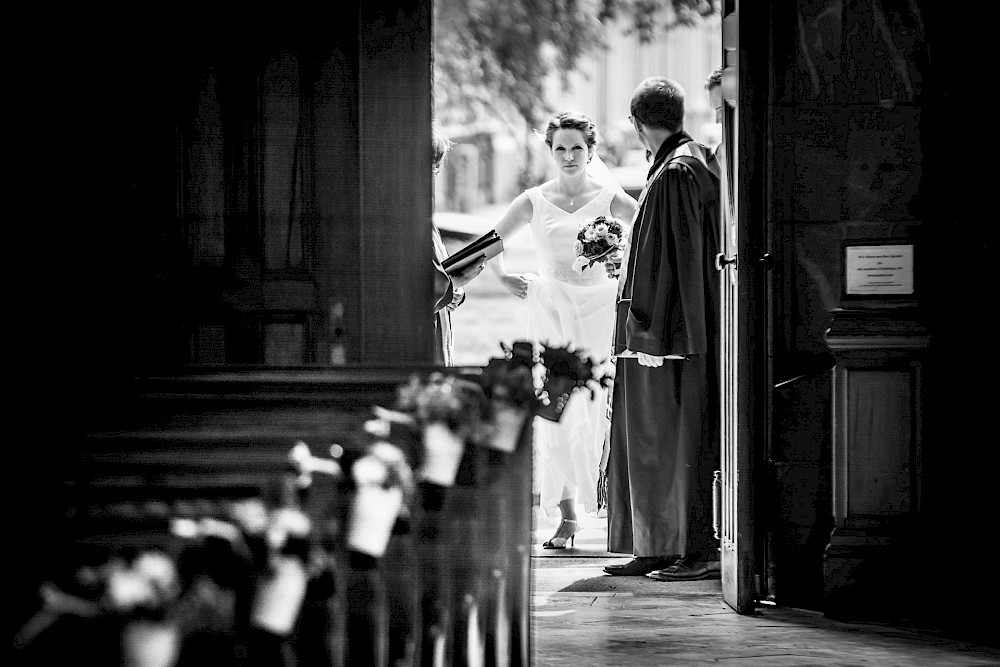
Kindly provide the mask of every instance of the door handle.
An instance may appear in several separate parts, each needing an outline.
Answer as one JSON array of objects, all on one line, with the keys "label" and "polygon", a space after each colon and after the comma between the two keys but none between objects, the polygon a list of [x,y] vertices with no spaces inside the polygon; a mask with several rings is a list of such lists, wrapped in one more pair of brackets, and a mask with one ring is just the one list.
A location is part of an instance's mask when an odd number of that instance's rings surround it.
[{"label": "door handle", "polygon": [[768,253],[766,253],[758,260],[765,270],[771,270],[775,267],[777,262],[773,256]]},{"label": "door handle", "polygon": [[720,272],[726,265],[732,265],[734,269],[738,269],[737,255],[733,255],[732,257],[727,256],[723,253],[718,253],[715,258],[715,268]]}]

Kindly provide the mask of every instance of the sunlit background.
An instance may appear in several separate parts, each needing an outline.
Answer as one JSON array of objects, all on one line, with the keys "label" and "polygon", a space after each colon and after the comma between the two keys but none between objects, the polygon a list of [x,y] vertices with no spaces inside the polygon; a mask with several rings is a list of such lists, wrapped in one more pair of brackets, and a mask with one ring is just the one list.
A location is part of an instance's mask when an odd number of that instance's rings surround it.
[{"label": "sunlit background", "polygon": [[[624,2],[541,3],[548,7],[522,0],[502,4],[460,0],[439,0],[435,5],[435,115],[455,145],[435,183],[435,219],[452,251],[492,228],[513,198],[524,190],[554,176],[546,146],[536,138],[533,129],[543,130],[550,115],[571,108],[588,114],[598,125],[601,157],[626,189],[637,195],[648,168],[644,153],[628,121],[630,96],[638,83],[648,76],[663,75],[678,81],[686,91],[685,130],[696,139],[714,147],[722,136],[704,90],[705,79],[720,62],[721,32],[716,3],[679,0],[657,9]],[[467,287],[468,298],[453,314],[456,364],[481,365],[501,353],[500,344],[523,338],[526,322],[525,304],[506,291],[489,270]],[[523,272],[536,270],[531,232],[526,229],[505,242],[505,264],[510,271]]]}]

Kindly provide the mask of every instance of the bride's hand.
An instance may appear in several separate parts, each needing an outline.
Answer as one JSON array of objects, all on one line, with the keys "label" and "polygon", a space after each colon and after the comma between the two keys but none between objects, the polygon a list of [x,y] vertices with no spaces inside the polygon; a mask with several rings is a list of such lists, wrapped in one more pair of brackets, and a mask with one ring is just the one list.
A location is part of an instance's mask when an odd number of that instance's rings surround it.
[{"label": "bride's hand", "polygon": [[526,299],[528,288],[528,282],[523,276],[523,274],[508,274],[500,278],[502,284],[514,295],[521,299]]},{"label": "bride's hand", "polygon": [[623,255],[622,251],[619,249],[607,257],[604,262],[605,269],[609,278],[618,278],[620,274],[621,266]]}]

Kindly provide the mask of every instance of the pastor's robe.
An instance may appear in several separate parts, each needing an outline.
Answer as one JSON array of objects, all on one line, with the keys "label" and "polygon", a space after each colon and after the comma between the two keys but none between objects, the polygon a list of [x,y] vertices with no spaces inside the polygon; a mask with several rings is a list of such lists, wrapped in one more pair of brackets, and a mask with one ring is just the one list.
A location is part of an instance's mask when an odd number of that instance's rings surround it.
[{"label": "pastor's robe", "polygon": [[441,262],[449,256],[439,230],[436,226],[432,226],[432,239],[434,250],[434,257],[435,279],[434,294],[435,302],[433,308],[435,314],[434,327],[435,340],[434,357],[434,363],[438,365],[454,366],[454,348],[451,318],[451,311],[463,303],[465,298],[464,289],[455,287],[450,277],[444,269]]},{"label": "pastor's robe", "polygon": [[720,251],[719,167],[710,151],[682,131],[668,138],[657,152],[639,201],[620,275],[614,352],[619,356],[625,349],[657,356],[680,355],[682,360],[667,359],[657,368],[641,366],[635,358],[617,358],[613,390],[611,438],[608,465],[608,550],[640,556],[710,556],[715,550],[712,522],[712,479],[720,458],[720,405],[718,363],[720,274],[715,267],[716,254]]}]

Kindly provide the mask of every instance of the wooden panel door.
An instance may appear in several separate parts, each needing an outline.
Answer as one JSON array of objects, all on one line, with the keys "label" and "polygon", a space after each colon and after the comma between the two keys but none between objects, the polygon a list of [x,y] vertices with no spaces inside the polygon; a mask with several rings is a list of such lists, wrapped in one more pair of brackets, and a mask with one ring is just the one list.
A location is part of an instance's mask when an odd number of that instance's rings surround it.
[{"label": "wooden panel door", "polygon": [[341,20],[323,33],[323,39],[270,37],[224,47],[207,39],[178,49],[172,73],[177,131],[177,256],[167,280],[177,295],[180,362],[188,364],[260,364],[271,366],[394,364],[433,363],[432,272],[429,233],[432,211],[431,141],[431,3],[426,0],[381,1],[342,7]]},{"label": "wooden panel door", "polygon": [[185,338],[188,364],[263,364],[283,366],[315,364],[325,337],[325,319],[321,301],[322,269],[331,263],[318,239],[313,112],[314,67],[309,56],[297,50],[254,46],[225,52],[204,46],[187,52],[177,73],[178,98],[178,212],[180,256],[173,276],[186,306],[178,335]]},{"label": "wooden panel door", "polygon": [[722,283],[721,381],[722,395],[721,547],[723,599],[739,613],[751,613],[763,593],[764,578],[759,575],[763,562],[754,511],[764,468],[759,462],[765,449],[769,428],[768,322],[770,318],[765,278],[767,242],[763,170],[765,126],[759,120],[767,102],[767,13],[758,12],[739,13],[739,0],[726,0],[723,9],[723,95],[725,102],[723,124],[725,152],[723,198],[723,252],[718,259]]}]

